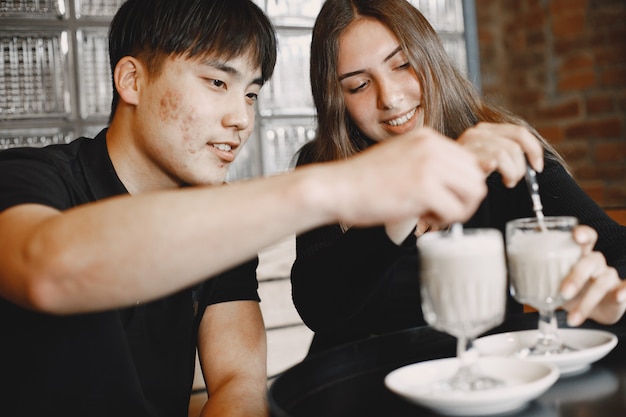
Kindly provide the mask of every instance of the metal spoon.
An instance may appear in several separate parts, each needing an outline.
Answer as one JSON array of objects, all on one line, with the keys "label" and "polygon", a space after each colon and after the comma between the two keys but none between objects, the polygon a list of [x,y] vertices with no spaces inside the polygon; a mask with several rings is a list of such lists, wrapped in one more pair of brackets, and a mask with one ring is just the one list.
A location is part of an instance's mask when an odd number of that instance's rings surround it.
[{"label": "metal spoon", "polygon": [[536,177],[536,172],[527,161],[526,168],[525,179],[528,187],[532,202],[534,211],[539,224],[540,230],[545,231],[546,229],[544,221],[543,207],[541,201],[539,193],[539,188]]}]

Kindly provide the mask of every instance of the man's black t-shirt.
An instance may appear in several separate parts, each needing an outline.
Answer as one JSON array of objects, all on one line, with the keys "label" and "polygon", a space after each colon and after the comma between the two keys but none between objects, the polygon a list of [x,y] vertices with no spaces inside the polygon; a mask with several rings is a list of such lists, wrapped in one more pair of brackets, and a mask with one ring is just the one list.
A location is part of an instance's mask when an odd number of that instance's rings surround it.
[{"label": "man's black t-shirt", "polygon": [[[257,291],[256,268],[258,262],[256,258],[203,283],[155,301],[123,309],[86,314],[63,316],[46,315],[24,309],[0,297],[0,384],[2,388],[0,414],[13,417],[53,415],[72,416],[186,416],[193,379],[197,330],[205,307],[211,304],[236,300],[259,300]],[[117,176],[108,155],[104,130],[94,139],[80,138],[67,145],[53,145],[42,149],[31,148],[11,149],[0,152],[0,211],[19,204],[32,203],[42,204],[62,210],[128,192]],[[76,233],[90,233],[88,229]]]}]

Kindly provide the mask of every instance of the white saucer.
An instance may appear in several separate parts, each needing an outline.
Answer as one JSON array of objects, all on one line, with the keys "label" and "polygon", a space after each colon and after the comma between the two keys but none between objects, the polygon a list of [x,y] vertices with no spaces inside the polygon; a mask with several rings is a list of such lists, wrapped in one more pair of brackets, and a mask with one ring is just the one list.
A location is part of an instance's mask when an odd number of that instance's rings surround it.
[{"label": "white saucer", "polygon": [[449,378],[458,370],[461,361],[456,358],[449,358],[416,363],[399,368],[389,373],[385,379],[386,386],[395,393],[414,403],[430,408],[442,414],[451,415],[485,415],[509,412],[523,408],[527,403],[542,394],[555,383],[559,376],[558,368],[550,363],[529,362],[521,359],[498,357],[486,357],[478,359],[477,368],[485,375],[503,380],[507,384],[503,387],[471,392],[435,390],[433,384]]},{"label": "white saucer", "polygon": [[[559,335],[564,343],[579,350],[556,355],[542,356],[527,356],[525,359],[536,362],[551,362],[559,368],[561,375],[579,373],[587,370],[592,363],[600,359],[610,352],[617,345],[617,337],[612,333],[600,330],[580,329],[559,329]],[[474,345],[481,356],[514,356],[519,350],[533,345],[537,337],[538,330],[524,330],[526,331],[508,332],[486,336],[475,340]]]}]

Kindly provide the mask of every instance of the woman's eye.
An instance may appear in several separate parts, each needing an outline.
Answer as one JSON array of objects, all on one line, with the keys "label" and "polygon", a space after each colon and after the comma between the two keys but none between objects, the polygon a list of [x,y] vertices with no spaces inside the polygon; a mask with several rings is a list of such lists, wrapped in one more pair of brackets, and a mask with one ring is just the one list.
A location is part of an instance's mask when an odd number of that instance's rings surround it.
[{"label": "woman's eye", "polygon": [[248,99],[252,101],[252,102],[257,101],[258,97],[258,94],[254,93],[249,93],[246,95]]},{"label": "woman's eye", "polygon": [[400,70],[406,69],[410,67],[410,65],[407,61],[407,63],[405,63],[397,67],[397,69],[401,69]]},{"label": "woman's eye", "polygon": [[361,84],[354,88],[351,88],[347,91],[352,94],[356,93],[363,89],[368,84],[365,82],[361,83]]},{"label": "woman's eye", "polygon": [[222,88],[226,85],[225,84],[223,81],[216,79],[212,79],[211,82],[215,87]]}]

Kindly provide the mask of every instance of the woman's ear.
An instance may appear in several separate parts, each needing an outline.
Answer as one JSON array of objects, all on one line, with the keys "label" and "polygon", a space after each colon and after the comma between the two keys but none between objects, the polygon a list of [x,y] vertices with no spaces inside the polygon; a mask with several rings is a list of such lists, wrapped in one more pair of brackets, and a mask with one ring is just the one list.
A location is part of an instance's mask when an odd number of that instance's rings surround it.
[{"label": "woman's ear", "polygon": [[129,56],[125,56],[118,61],[114,71],[114,79],[115,87],[119,95],[121,100],[131,105],[138,105],[138,77],[141,63],[134,58]]}]

